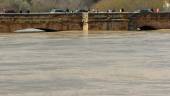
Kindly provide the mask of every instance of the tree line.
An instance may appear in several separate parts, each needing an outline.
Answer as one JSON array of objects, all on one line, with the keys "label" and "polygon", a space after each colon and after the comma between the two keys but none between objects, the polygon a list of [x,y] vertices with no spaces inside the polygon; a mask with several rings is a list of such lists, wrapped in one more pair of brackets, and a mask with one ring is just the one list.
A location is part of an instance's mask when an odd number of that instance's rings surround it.
[{"label": "tree line", "polygon": [[112,9],[116,9],[123,8],[126,10],[130,11],[139,10],[137,9],[151,8],[155,9],[158,8],[162,10],[163,10],[163,8],[164,0],[101,0],[101,1],[97,3],[94,5],[93,4],[93,8],[96,8],[100,10]]},{"label": "tree line", "polygon": [[82,8],[90,8],[102,10],[111,9],[116,9],[123,8],[129,11],[143,8],[157,8],[164,9],[162,8],[163,4],[163,0],[0,0],[0,8],[1,10],[5,8],[7,9],[24,10],[29,10],[34,12],[38,12],[47,11],[53,8],[69,8],[73,9]]}]

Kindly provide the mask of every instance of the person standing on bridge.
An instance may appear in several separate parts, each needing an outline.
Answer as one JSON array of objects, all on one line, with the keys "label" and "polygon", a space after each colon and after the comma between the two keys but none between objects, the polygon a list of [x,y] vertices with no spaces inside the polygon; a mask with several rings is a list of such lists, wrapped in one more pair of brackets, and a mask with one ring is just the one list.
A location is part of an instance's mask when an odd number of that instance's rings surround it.
[{"label": "person standing on bridge", "polygon": [[66,12],[70,12],[69,8],[66,8]]},{"label": "person standing on bridge", "polygon": [[115,12],[115,9],[112,9],[112,12]]},{"label": "person standing on bridge", "polygon": [[154,13],[154,9],[152,8],[150,9],[152,13]]},{"label": "person standing on bridge", "polygon": [[120,12],[124,12],[125,11],[123,7],[122,9],[121,7]]},{"label": "person standing on bridge", "polygon": [[159,13],[160,11],[160,9],[158,7],[156,10],[156,13]]},{"label": "person standing on bridge", "polygon": [[22,9],[21,11],[20,9],[19,13],[23,13]]},{"label": "person standing on bridge", "polygon": [[26,13],[30,13],[30,10],[27,10]]}]

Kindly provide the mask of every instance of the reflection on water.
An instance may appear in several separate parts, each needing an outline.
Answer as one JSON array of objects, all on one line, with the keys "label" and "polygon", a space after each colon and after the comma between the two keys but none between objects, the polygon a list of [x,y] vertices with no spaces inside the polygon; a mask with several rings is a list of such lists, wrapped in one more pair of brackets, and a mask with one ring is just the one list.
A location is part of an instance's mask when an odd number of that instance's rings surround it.
[{"label": "reflection on water", "polygon": [[22,33],[0,34],[0,96],[166,96],[170,95],[170,30],[164,30],[162,31],[134,32],[90,32],[89,34],[85,34],[81,32],[65,32],[43,33]]}]

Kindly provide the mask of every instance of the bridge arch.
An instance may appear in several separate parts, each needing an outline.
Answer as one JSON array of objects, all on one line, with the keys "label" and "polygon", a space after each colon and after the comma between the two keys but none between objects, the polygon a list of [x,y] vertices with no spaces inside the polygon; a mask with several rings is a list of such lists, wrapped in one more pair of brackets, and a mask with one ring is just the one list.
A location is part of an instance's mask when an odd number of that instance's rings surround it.
[{"label": "bridge arch", "polygon": [[60,30],[57,30],[49,28],[22,28],[14,30],[14,32],[55,32]]},{"label": "bridge arch", "polygon": [[137,26],[137,30],[157,30],[157,28],[153,26],[147,25],[143,25],[138,27]]},{"label": "bridge arch", "polygon": [[49,28],[34,28],[37,29],[47,32],[51,32],[60,31],[55,29]]}]

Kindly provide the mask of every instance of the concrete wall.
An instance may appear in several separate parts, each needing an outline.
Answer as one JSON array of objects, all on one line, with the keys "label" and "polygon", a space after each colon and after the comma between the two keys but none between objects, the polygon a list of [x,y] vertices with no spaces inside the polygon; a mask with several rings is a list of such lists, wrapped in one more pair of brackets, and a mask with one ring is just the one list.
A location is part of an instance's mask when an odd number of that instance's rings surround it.
[{"label": "concrete wall", "polygon": [[155,28],[156,29],[170,29],[170,13],[151,13],[147,14],[131,13],[91,13],[87,14],[77,13],[69,13],[65,14],[0,14],[0,32],[13,32],[17,30],[29,28],[49,29],[62,31],[77,30],[81,30],[85,29],[92,30],[136,30],[141,27],[146,26],[150,26]]},{"label": "concrete wall", "polygon": [[109,13],[99,13],[101,14],[97,13],[93,13],[89,14],[89,23],[88,21],[89,25],[89,30],[128,30],[128,20],[129,22],[128,15],[130,14],[122,13],[113,13],[115,14]]},{"label": "concrete wall", "polygon": [[95,13],[91,13],[93,14],[89,14],[89,30],[137,30],[142,27],[146,26],[151,27],[154,29],[170,29],[170,13],[142,13],[144,14],[138,13],[113,13],[115,14],[109,13],[101,13],[99,14]]},{"label": "concrete wall", "polygon": [[170,29],[170,13],[152,13],[148,14],[136,14],[132,15],[129,19],[129,30],[134,30],[138,28],[140,28],[144,26],[148,26],[152,27],[156,29]]},{"label": "concrete wall", "polygon": [[0,17],[0,32],[13,32],[17,30],[29,28],[49,29],[55,30],[58,31],[63,30],[61,31],[70,30],[82,30],[82,15],[80,14],[1,14]]}]

